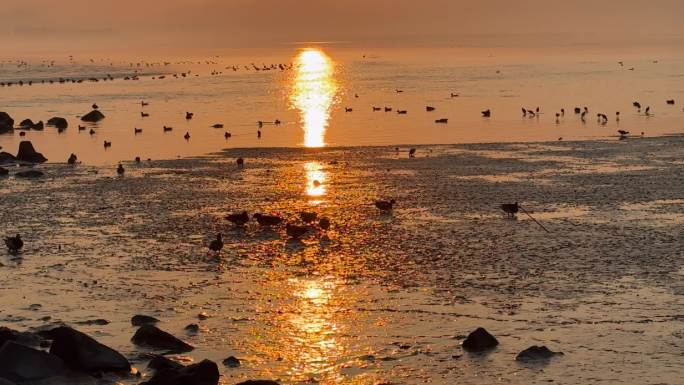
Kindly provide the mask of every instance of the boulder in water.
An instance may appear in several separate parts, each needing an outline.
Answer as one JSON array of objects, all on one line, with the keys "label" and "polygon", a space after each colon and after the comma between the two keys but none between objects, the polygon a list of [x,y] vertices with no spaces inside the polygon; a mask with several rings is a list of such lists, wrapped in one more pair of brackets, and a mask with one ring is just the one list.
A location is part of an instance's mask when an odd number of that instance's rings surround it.
[{"label": "boulder in water", "polygon": [[483,328],[478,328],[467,336],[462,345],[464,350],[475,353],[482,352],[492,349],[500,343],[492,335]]},{"label": "boulder in water", "polygon": [[44,129],[44,125],[43,121],[38,121],[40,122],[35,123],[31,128],[35,130],[42,130]]},{"label": "boulder in water", "polygon": [[172,360],[160,355],[155,355],[149,363],[147,367],[156,371],[159,371],[167,369],[178,369],[183,368],[182,364]]},{"label": "boulder in water", "polygon": [[[11,341],[27,346],[35,347],[39,346],[43,340],[40,336],[30,332],[21,332],[5,327],[0,327],[0,347],[7,341]],[[0,170],[0,176],[2,173]]]},{"label": "boulder in water", "polygon": [[132,338],[132,342],[137,345],[146,346],[157,349],[164,350],[174,353],[181,353],[191,351],[195,348],[194,347],[166,332],[152,325],[147,324],[140,327],[136,332]]},{"label": "boulder in water", "polygon": [[0,134],[8,133],[13,131],[14,123],[14,119],[9,116],[10,115],[5,112],[0,112]]},{"label": "boulder in water", "polygon": [[13,155],[6,152],[0,152],[0,164],[12,163],[16,161],[16,157]]},{"label": "boulder in water", "polygon": [[[8,170],[4,168],[0,167],[0,176],[7,176],[9,174],[9,170]],[[0,343],[0,347],[2,344],[3,343]]]},{"label": "boulder in water", "polygon": [[545,346],[538,346],[534,345],[520,352],[516,357],[516,361],[524,362],[537,361],[543,361],[548,360],[553,357],[557,355],[563,355],[563,352],[554,352],[549,349]]},{"label": "boulder in water", "polygon": [[58,327],[49,332],[53,339],[53,342],[50,349],[50,353],[60,358],[72,369],[89,373],[96,372],[130,372],[131,369],[130,364],[126,358],[118,352],[111,348],[98,342],[94,339],[83,333],[69,327]]},{"label": "boulder in water", "polygon": [[30,141],[22,141],[19,145],[19,149],[16,158],[19,161],[34,163],[43,163],[48,160],[42,154],[37,152]]},{"label": "boulder in water", "polygon": [[66,369],[64,362],[58,357],[8,340],[0,349],[0,377],[16,383],[33,382],[57,376],[63,375]]},{"label": "boulder in water", "polygon": [[47,125],[56,127],[56,128],[60,129],[64,129],[68,128],[68,123],[66,119],[61,117],[53,117],[47,121]]},{"label": "boulder in water", "polygon": [[214,385],[218,384],[219,378],[219,373],[218,366],[213,362],[209,360],[204,360],[199,363],[178,368],[170,368],[158,370],[152,378],[143,384],[150,385]]},{"label": "boulder in water", "polygon": [[82,119],[80,120],[87,122],[98,122],[105,118],[104,114],[97,110],[93,110],[80,118]]},{"label": "boulder in water", "polygon": [[30,129],[34,127],[35,123],[30,119],[24,119],[19,123],[19,127],[22,129]]}]

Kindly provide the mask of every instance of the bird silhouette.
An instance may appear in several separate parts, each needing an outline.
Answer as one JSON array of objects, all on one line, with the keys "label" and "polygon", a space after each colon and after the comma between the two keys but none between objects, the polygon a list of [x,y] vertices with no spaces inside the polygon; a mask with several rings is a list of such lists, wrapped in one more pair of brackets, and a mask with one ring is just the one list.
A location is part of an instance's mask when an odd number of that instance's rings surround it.
[{"label": "bird silhouette", "polygon": [[386,200],[377,200],[375,201],[375,205],[379,210],[387,212],[392,210],[394,205],[397,202],[393,199],[392,199],[388,201]]},{"label": "bird silhouette", "polygon": [[515,217],[519,210],[519,206],[518,202],[516,202],[512,204],[501,204],[500,207],[509,217]]},{"label": "bird silhouette", "polygon": [[268,215],[257,213],[252,216],[257,220],[257,221],[260,226],[267,227],[275,226],[281,223],[284,220],[280,217],[275,215]]},{"label": "bird silhouette", "polygon": [[238,226],[242,226],[249,222],[249,217],[248,212],[244,211],[241,213],[237,213],[226,216],[226,219],[232,223]]},{"label": "bird silhouette", "polygon": [[216,239],[212,240],[209,245],[208,248],[212,251],[217,252],[215,253],[220,253],[224,245],[222,238],[222,235],[223,234],[219,233],[216,235]]},{"label": "bird silhouette", "polygon": [[307,233],[310,229],[308,226],[302,226],[290,224],[288,223],[286,226],[286,231],[287,235],[294,239],[298,239]]},{"label": "bird silhouette", "polygon": [[15,253],[19,251],[23,248],[24,244],[24,243],[19,234],[15,234],[17,235],[13,237],[6,237],[4,240],[9,252],[11,253]]}]

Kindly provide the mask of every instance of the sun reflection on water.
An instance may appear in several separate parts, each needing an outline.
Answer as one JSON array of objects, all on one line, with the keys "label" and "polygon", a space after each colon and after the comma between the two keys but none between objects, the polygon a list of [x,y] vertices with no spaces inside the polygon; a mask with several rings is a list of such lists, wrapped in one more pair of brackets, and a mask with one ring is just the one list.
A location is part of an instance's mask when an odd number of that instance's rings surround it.
[{"label": "sun reflection on water", "polygon": [[326,182],[327,174],[321,163],[313,161],[305,163],[304,166],[306,173],[306,195],[312,198],[320,199],[322,197],[326,194]]},{"label": "sun reflection on water", "polygon": [[304,147],[316,148],[325,146],[325,132],[329,123],[330,113],[338,87],[337,83],[334,77],[334,63],[324,52],[318,49],[309,48],[300,52],[296,59],[296,72],[290,96],[291,105],[299,110],[304,132]]}]

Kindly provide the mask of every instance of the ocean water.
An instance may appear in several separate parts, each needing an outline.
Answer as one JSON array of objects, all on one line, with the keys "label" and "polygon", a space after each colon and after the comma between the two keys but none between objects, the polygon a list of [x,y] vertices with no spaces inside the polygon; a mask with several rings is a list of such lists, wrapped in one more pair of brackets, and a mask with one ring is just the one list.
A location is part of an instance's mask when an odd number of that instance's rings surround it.
[{"label": "ocean water", "polygon": [[[54,115],[68,118],[71,127],[59,135],[55,128],[27,132],[23,138],[17,134],[0,136],[2,149],[14,153],[20,140],[28,139],[53,162],[64,162],[71,152],[87,164],[113,164],[136,157],[162,159],[206,154],[226,148],[444,144],[529,141],[616,139],[618,130],[627,130],[633,135],[655,136],[682,133],[684,117],[684,57],[675,49],[640,53],[618,52],[603,49],[526,51],[520,52],[491,49],[356,50],[327,47],[295,47],[270,51],[229,52],[193,57],[174,56],[149,58],[73,56],[6,58],[0,66],[0,82],[33,81],[33,85],[0,87],[0,109],[9,113],[17,123],[26,118],[45,121]],[[96,102],[107,118],[79,132],[79,116],[88,112]],[[39,80],[100,78],[114,76],[114,81],[43,84]],[[585,123],[573,111],[574,107],[590,108]],[[522,116],[522,108],[534,110],[539,107],[542,114],[532,118]],[[285,70],[254,70],[273,64],[285,64]],[[598,122],[596,113],[606,114],[609,120],[605,125]],[[492,117],[482,118],[480,111],[491,109]],[[631,105],[636,100],[644,106],[640,112]],[[186,111],[195,113],[192,120],[185,120]],[[448,124],[436,124],[434,120],[448,118]],[[113,142],[112,148],[104,149],[104,140]],[[564,108],[566,113],[557,120],[555,114]],[[173,126],[172,132],[163,132],[162,126]],[[140,80],[121,80],[137,74]],[[215,124],[224,124],[224,128],[211,128]],[[666,104],[669,99],[675,99],[675,105]],[[258,121],[268,122],[259,129]],[[144,129],[135,136],[134,128]],[[267,123],[280,120],[279,126]],[[383,108],[375,113],[372,106]],[[649,105],[650,115],[643,113]]]}]

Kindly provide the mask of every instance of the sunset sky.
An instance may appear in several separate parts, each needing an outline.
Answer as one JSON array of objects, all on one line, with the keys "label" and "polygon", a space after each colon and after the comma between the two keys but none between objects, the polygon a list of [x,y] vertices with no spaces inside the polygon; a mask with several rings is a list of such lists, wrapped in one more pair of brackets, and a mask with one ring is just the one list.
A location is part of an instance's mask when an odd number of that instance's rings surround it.
[{"label": "sunset sky", "polygon": [[456,44],[467,42],[472,35],[491,35],[486,38],[480,36],[482,44],[507,44],[505,36],[517,45],[526,42],[515,35],[529,35],[527,43],[552,44],[560,37],[580,42],[603,41],[607,42],[636,40],[642,43],[660,39],[682,40],[684,25],[680,19],[684,12],[684,3],[680,0],[483,0],[479,1],[447,0],[163,0],[156,1],[126,0],[3,0],[1,10],[0,42],[6,50],[112,50],[153,48],[164,49],[193,47],[208,48],[268,47],[285,45],[303,41],[332,41],[351,45]]}]

